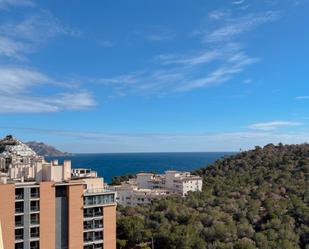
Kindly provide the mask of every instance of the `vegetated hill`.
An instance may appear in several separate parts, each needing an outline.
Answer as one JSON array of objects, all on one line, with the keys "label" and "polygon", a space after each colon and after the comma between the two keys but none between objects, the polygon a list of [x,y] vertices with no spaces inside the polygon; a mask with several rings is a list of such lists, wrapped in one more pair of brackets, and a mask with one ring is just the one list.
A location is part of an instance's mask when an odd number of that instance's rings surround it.
[{"label": "vegetated hill", "polygon": [[27,145],[39,155],[44,156],[69,156],[73,154],[67,152],[63,152],[58,150],[54,147],[49,145],[47,145],[41,142],[29,141],[31,142],[24,143]]},{"label": "vegetated hill", "polygon": [[245,152],[217,161],[211,166],[200,169],[194,172],[204,177],[203,191],[199,193],[191,193],[185,198],[170,198],[157,201],[151,205],[132,208],[123,208],[119,207],[117,224],[118,248],[140,248],[135,245],[145,245],[141,248],[150,248],[153,237],[154,248],[167,249],[258,249],[309,249],[309,145],[281,145],[275,146],[271,144],[263,148],[257,147],[253,150]]}]

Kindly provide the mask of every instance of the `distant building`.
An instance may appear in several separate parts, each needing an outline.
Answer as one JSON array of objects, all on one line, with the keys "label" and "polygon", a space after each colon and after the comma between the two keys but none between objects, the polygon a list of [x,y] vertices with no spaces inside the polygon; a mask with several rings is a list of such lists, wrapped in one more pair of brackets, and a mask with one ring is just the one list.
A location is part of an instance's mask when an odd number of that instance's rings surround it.
[{"label": "distant building", "polygon": [[141,173],[137,174],[135,179],[132,179],[117,186],[109,186],[108,188],[113,191],[117,192],[116,199],[118,203],[124,206],[134,206],[142,204],[149,204],[152,200],[168,196],[169,195],[175,195],[186,196],[189,191],[201,191],[203,182],[201,177],[192,175],[188,172],[170,171],[166,171],[165,174]]},{"label": "distant building", "polygon": [[115,193],[105,189],[103,178],[98,178],[96,172],[86,169],[71,169],[71,161],[64,161],[63,165],[58,164],[57,160],[50,162],[45,161],[43,157],[38,156],[27,146],[14,138],[10,136],[0,141],[0,249],[7,249],[107,249],[116,249],[116,210]]}]

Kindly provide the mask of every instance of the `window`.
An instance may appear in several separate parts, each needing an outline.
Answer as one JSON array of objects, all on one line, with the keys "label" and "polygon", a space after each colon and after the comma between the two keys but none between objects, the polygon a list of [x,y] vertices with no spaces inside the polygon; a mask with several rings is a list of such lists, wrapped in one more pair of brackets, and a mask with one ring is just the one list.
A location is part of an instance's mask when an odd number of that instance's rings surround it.
[{"label": "window", "polygon": [[84,230],[88,230],[93,228],[93,223],[90,219],[90,221],[84,221]]},{"label": "window", "polygon": [[22,188],[16,188],[15,191],[15,199],[18,200],[22,200],[24,197],[24,189]]},{"label": "window", "polygon": [[31,214],[30,219],[30,224],[33,225],[38,225],[39,223],[39,214]]},{"label": "window", "polygon": [[22,202],[16,202],[15,205],[15,212],[18,213],[23,213],[24,209],[24,203]]},{"label": "window", "polygon": [[95,229],[99,228],[103,228],[103,220],[101,219],[99,220],[94,220],[94,227]]},{"label": "window", "polygon": [[30,206],[30,210],[33,212],[39,211],[39,201],[31,201]]},{"label": "window", "polygon": [[38,238],[39,236],[39,228],[37,227],[33,227],[35,228],[31,228],[30,231],[30,237],[33,238]]},{"label": "window", "polygon": [[23,216],[21,215],[17,215],[19,216],[15,216],[15,227],[19,227],[23,226],[24,222],[23,224]]},{"label": "window", "polygon": [[15,245],[15,249],[23,249],[24,248],[24,244],[22,243],[16,243]]},{"label": "window", "polygon": [[104,195],[88,196],[87,195],[84,199],[84,205],[97,205],[113,203],[114,201],[114,194],[108,194]]},{"label": "window", "polygon": [[95,244],[94,247],[94,249],[103,249],[103,244]]},{"label": "window", "polygon": [[94,232],[94,240],[103,240],[103,232],[101,231],[98,231]]},{"label": "window", "polygon": [[16,229],[15,232],[15,240],[23,240],[23,234],[24,236],[23,232],[23,229]]},{"label": "window", "polygon": [[89,242],[93,241],[93,233],[91,232],[87,232],[85,233],[84,234],[84,242]]},{"label": "window", "polygon": [[31,188],[31,198],[39,198],[39,188],[35,187],[37,188]]},{"label": "window", "polygon": [[39,249],[39,242],[37,241],[34,241],[30,242],[30,249]]}]

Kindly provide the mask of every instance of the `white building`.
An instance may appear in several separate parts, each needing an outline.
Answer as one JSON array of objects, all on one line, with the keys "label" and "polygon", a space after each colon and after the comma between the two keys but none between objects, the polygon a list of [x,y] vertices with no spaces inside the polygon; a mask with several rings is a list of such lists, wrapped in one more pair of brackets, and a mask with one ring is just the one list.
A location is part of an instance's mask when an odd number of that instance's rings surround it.
[{"label": "white building", "polygon": [[166,171],[165,174],[141,173],[137,174],[135,178],[116,186],[109,186],[108,189],[116,192],[116,201],[120,204],[124,206],[135,206],[141,204],[149,204],[152,200],[164,197],[175,194],[182,196],[186,196],[189,191],[201,191],[203,182],[201,177],[192,175],[188,172],[170,171]]},{"label": "white building", "polygon": [[139,188],[152,189],[163,189],[167,190],[172,193],[181,194],[179,195],[185,196],[190,191],[201,191],[203,182],[201,177],[192,175],[188,172],[172,171],[165,171],[165,174],[158,175],[149,173],[141,173],[137,174],[137,179],[136,177],[137,184]]}]

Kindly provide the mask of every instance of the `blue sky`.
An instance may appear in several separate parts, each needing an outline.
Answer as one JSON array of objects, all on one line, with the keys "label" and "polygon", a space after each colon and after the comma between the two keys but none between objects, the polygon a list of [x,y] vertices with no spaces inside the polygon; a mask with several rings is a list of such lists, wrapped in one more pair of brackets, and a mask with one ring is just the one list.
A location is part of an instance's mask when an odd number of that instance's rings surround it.
[{"label": "blue sky", "polygon": [[178,0],[90,1],[62,1],[0,0],[0,135],[12,134],[24,141],[33,140],[46,142],[66,151],[79,152],[132,152],[187,151],[235,151],[269,143],[301,143],[309,141],[309,74],[309,28],[309,0],[216,0],[210,1],[198,0],[192,1]]}]

